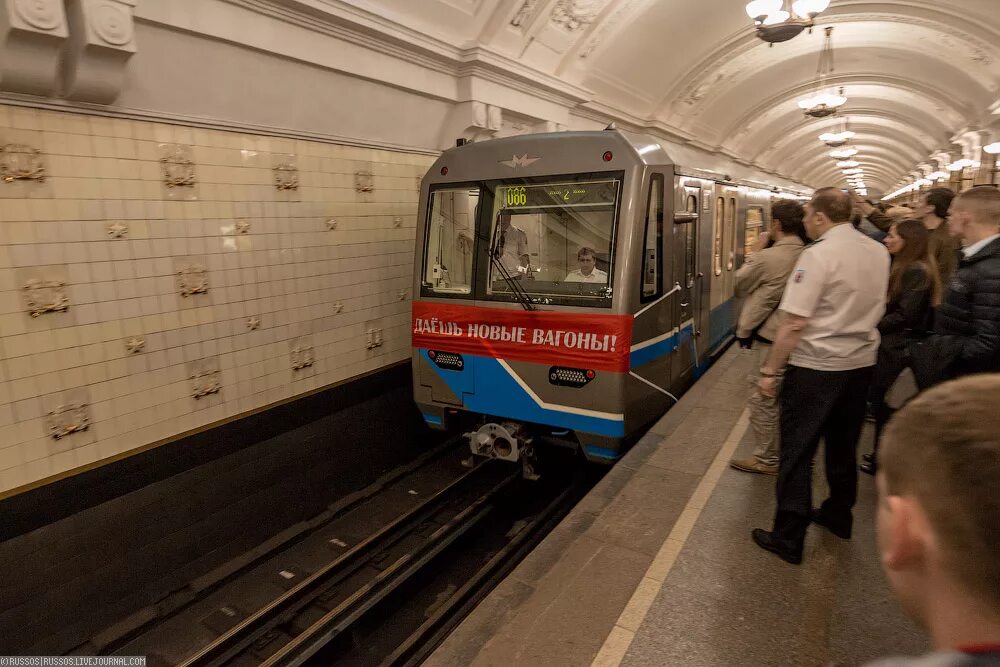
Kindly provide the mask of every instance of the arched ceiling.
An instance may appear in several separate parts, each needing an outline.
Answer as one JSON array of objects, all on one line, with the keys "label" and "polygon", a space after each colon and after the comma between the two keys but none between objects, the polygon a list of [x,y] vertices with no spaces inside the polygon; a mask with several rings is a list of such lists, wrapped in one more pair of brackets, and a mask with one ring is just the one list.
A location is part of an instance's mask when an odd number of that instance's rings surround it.
[{"label": "arched ceiling", "polygon": [[[1000,0],[832,0],[830,8],[817,19],[817,29],[772,47],[758,40],[744,10],[746,0],[366,0],[363,4],[421,32],[465,47],[491,50],[592,93],[591,110],[607,112],[791,177],[812,186],[844,183],[838,169],[817,137],[849,120],[871,190],[887,191],[919,163],[933,163],[929,156],[943,152],[962,158],[957,141],[975,131],[991,131],[996,142],[1000,114]],[[814,79],[825,26],[832,26],[836,70],[830,81],[843,89],[848,101],[838,117],[811,121],[797,108],[797,100],[815,90]]]}]

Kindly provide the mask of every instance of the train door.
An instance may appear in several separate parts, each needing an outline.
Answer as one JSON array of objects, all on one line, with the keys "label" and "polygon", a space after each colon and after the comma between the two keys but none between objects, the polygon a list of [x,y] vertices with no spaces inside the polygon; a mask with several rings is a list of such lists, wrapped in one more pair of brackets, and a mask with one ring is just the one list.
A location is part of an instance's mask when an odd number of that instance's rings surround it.
[{"label": "train door", "polygon": [[671,272],[672,283],[679,292],[673,302],[674,322],[678,344],[671,369],[674,387],[682,387],[692,382],[694,369],[697,364],[696,321],[698,294],[698,254],[699,214],[703,192],[700,187],[684,186],[676,189],[674,219],[671,247],[672,251]]}]

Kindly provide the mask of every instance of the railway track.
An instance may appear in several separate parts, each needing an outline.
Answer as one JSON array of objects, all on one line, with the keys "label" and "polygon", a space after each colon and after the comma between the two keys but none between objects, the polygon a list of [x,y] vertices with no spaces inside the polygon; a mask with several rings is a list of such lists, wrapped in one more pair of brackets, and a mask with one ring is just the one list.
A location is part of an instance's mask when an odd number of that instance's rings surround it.
[{"label": "railway track", "polygon": [[595,482],[600,472],[567,455],[546,460],[540,481],[526,481],[520,467],[489,459],[463,468],[461,448],[447,442],[415,462],[386,476],[381,482],[341,502],[307,532],[275,548],[192,602],[109,647],[111,654],[148,655],[153,666],[266,665],[408,665],[419,664],[462,618],[546,535]]}]

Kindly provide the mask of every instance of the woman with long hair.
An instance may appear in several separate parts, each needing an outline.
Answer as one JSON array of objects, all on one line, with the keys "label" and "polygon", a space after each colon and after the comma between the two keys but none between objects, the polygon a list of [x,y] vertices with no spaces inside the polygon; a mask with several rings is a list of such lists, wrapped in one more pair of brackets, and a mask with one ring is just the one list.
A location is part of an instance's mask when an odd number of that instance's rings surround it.
[{"label": "woman with long hair", "polygon": [[920,221],[910,219],[893,224],[885,240],[887,248],[892,256],[886,311],[878,326],[881,340],[871,393],[871,400],[876,423],[874,447],[872,454],[864,456],[865,462],[859,467],[863,472],[874,474],[877,467],[877,453],[880,435],[892,412],[886,401],[886,394],[905,366],[907,349],[911,341],[925,336],[932,328],[933,309],[941,302],[942,288],[937,267],[929,246],[931,232]]}]

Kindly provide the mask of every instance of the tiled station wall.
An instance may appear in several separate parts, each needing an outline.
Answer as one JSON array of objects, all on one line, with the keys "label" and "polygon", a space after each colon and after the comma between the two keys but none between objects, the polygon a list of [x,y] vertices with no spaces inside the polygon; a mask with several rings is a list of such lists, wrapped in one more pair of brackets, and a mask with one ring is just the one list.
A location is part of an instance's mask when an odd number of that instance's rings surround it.
[{"label": "tiled station wall", "polygon": [[0,248],[0,493],[113,457],[334,383],[406,358],[409,352],[409,294],[419,180],[434,157],[421,155],[123,119],[0,105]]}]

